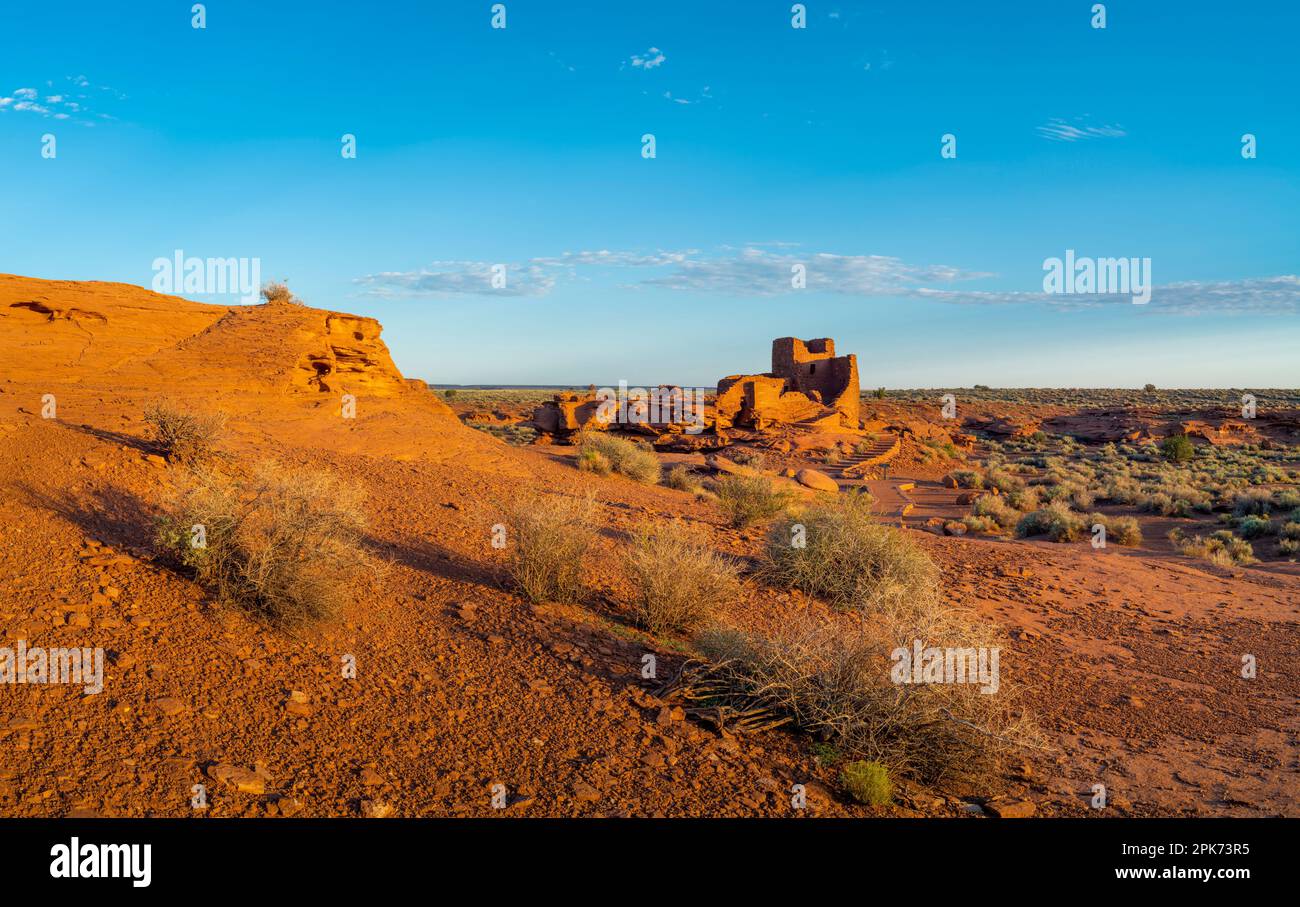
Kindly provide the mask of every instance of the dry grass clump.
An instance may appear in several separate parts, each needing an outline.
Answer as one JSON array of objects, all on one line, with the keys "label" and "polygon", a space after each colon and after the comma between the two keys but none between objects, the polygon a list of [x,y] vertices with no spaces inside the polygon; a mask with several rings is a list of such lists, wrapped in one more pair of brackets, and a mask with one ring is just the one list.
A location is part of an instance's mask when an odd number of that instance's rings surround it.
[{"label": "dry grass clump", "polygon": [[350,599],[353,586],[374,567],[363,547],[366,524],[360,491],[322,473],[265,463],[248,478],[233,478],[208,470],[196,471],[184,480],[157,523],[156,542],[194,572],[198,581],[213,591],[220,602],[241,606],[277,624],[294,625],[331,617]]},{"label": "dry grass clump", "polygon": [[650,447],[603,432],[593,431],[583,433],[580,438],[579,467],[599,471],[589,466],[583,467],[583,456],[593,460],[598,456],[608,464],[606,471],[612,471],[642,483],[653,484],[659,481],[661,468],[658,458]]},{"label": "dry grass clump", "polygon": [[893,615],[923,613],[936,605],[940,572],[925,552],[901,531],[873,522],[868,502],[860,503],[846,499],[845,503],[813,506],[796,518],[788,517],[773,527],[765,543],[765,562],[760,566],[760,576],[772,584],[817,596],[833,605],[867,613]]},{"label": "dry grass clump", "polygon": [[669,470],[662,479],[662,484],[669,488],[699,495],[703,489],[702,483],[689,468],[683,465],[678,465]]},{"label": "dry grass clump", "polygon": [[758,470],[763,470],[767,465],[767,456],[761,451],[753,448],[741,447],[728,449],[727,455],[734,462]]},{"label": "dry grass clump", "polygon": [[716,481],[713,490],[717,494],[720,506],[733,527],[742,528],[755,522],[772,518],[788,508],[794,499],[789,492],[776,489],[768,478],[761,476],[725,475]]},{"label": "dry grass clump", "polygon": [[505,507],[501,524],[504,528],[508,555],[505,568],[511,585],[532,602],[575,602],[581,595],[583,559],[596,537],[595,521],[597,506],[591,498],[574,498],[525,492]]},{"label": "dry grass clump", "polygon": [[607,457],[598,450],[590,448],[583,448],[578,455],[578,468],[583,471],[587,471],[602,475],[608,475],[612,470],[612,465]]},{"label": "dry grass clump", "polygon": [[1169,533],[1169,537],[1179,552],[1186,556],[1201,558],[1219,566],[1249,565],[1257,562],[1251,544],[1243,539],[1237,538],[1230,530],[1218,530],[1208,537],[1198,535],[1189,537],[1180,529],[1176,528]]},{"label": "dry grass clump", "polygon": [[714,551],[703,534],[678,520],[640,528],[633,537],[628,563],[637,588],[636,608],[638,621],[652,632],[693,630],[714,615],[722,603],[739,595],[738,566],[735,561]]},{"label": "dry grass clump", "polygon": [[[855,627],[805,616],[790,622],[772,638],[739,629],[714,629],[697,636],[696,646],[711,662],[705,674],[712,697],[740,711],[784,716],[790,724],[857,759],[877,761],[893,773],[907,774],[929,785],[961,780],[979,782],[996,776],[1008,755],[1035,737],[1027,719],[1014,713],[1011,694],[1004,683],[997,694],[985,694],[973,683],[895,684],[891,679],[892,653],[896,646],[908,646],[913,629],[905,622],[883,627]],[[943,637],[950,645],[979,646],[988,638],[974,627],[951,621]]]},{"label": "dry grass clump", "polygon": [[171,460],[188,464],[197,464],[214,456],[216,452],[216,444],[224,430],[226,419],[223,413],[199,415],[182,411],[165,400],[159,400],[143,412],[143,418],[149,427],[151,440]]},{"label": "dry grass clump", "polygon": [[1045,535],[1053,542],[1071,542],[1077,540],[1085,529],[1082,520],[1061,501],[1055,501],[1040,509],[1025,515],[1016,525],[1016,533],[1018,537],[1027,537]]}]

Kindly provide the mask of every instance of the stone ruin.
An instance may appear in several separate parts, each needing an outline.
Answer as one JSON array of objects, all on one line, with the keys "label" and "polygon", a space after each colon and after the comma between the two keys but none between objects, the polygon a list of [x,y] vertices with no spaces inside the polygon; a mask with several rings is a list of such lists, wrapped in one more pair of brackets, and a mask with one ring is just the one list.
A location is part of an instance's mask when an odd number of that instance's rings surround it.
[{"label": "stone ruin", "polygon": [[761,430],[781,423],[800,425],[812,429],[858,428],[860,419],[860,390],[856,355],[836,356],[833,339],[826,338],[804,341],[791,337],[773,340],[771,372],[759,375],[742,375],[723,378],[717,388],[715,428],[736,426]]},{"label": "stone ruin", "polygon": [[[694,449],[726,446],[737,431],[761,434],[784,427],[811,432],[858,430],[860,426],[860,390],[856,355],[836,356],[833,339],[825,338],[804,341],[790,336],[773,340],[771,373],[727,376],[717,384],[716,402],[706,414],[703,432],[686,432],[685,421],[650,419],[628,425],[599,418],[600,402],[594,393],[563,392],[537,408],[530,423],[540,432],[563,441],[572,440],[580,431],[615,429],[656,435],[656,446]],[[658,391],[681,390],[668,386],[661,386]]]}]

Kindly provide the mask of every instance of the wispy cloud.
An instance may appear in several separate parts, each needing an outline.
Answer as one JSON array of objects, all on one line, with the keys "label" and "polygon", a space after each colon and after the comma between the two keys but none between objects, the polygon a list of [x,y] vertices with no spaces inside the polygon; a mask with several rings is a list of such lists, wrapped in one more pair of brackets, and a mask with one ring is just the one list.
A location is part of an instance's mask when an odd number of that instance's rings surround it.
[{"label": "wispy cloud", "polygon": [[[355,279],[363,295],[391,298],[433,298],[472,295],[540,298],[548,295],[564,282],[588,281],[600,277],[613,280],[615,285],[629,291],[651,288],[746,298],[764,298],[800,292],[817,292],[855,298],[894,298],[965,306],[1027,305],[1063,310],[1091,309],[1114,305],[1132,306],[1132,295],[1049,294],[1041,291],[974,290],[951,285],[996,277],[994,273],[941,264],[911,264],[896,257],[795,251],[791,243],[766,242],[706,251],[692,249],[643,252],[624,250],[586,250],[505,263],[506,286],[493,287],[496,264],[482,261],[439,260],[417,270],[380,272]],[[1153,287],[1151,301],[1143,310],[1180,314],[1239,313],[1300,314],[1300,276],[1285,275],[1213,282],[1185,281]],[[795,289],[791,283],[797,266],[802,266],[807,288]]]},{"label": "wispy cloud", "polygon": [[712,257],[688,258],[678,263],[669,274],[645,278],[638,285],[690,291],[745,296],[771,296],[794,291],[792,277],[797,267],[803,266],[807,289],[840,295],[867,296],[898,295],[927,282],[944,282],[992,277],[986,273],[969,272],[943,265],[910,265],[895,257],[872,255],[841,255],[822,252],[802,255],[788,252],[775,252],[756,247],[747,247],[737,253]]},{"label": "wispy cloud", "polygon": [[1077,117],[1069,121],[1058,118],[1052,118],[1045,124],[1036,127],[1036,131],[1043,137],[1051,141],[1074,142],[1095,138],[1104,138],[1123,137],[1127,135],[1126,130],[1119,124],[1096,125],[1091,123],[1087,117]]},{"label": "wispy cloud", "polygon": [[493,264],[480,261],[440,261],[415,271],[377,273],[356,279],[368,295],[399,296],[475,294],[492,295],[541,296],[550,292],[562,278],[580,279],[597,270],[650,272],[624,286],[628,288],[659,288],[743,296],[770,296],[793,291],[792,279],[796,266],[803,267],[808,289],[846,295],[894,295],[926,283],[982,278],[993,276],[942,265],[912,266],[892,257],[872,255],[847,256],[828,253],[796,254],[784,250],[785,244],[771,243],[784,251],[773,251],[758,245],[707,253],[695,249],[646,253],[630,251],[588,250],[506,264],[507,290],[492,287]]},{"label": "wispy cloud", "polygon": [[647,70],[656,68],[662,65],[665,61],[666,57],[662,51],[656,47],[651,47],[643,54],[633,54],[628,62],[632,67]]},{"label": "wispy cloud", "polygon": [[377,273],[358,278],[353,282],[365,288],[365,295],[393,298],[421,298],[466,295],[488,295],[518,297],[537,297],[547,295],[556,284],[556,275],[547,268],[531,264],[499,263],[504,265],[505,286],[499,287],[493,283],[498,263],[452,260],[433,262],[417,271]]},{"label": "wispy cloud", "polygon": [[[1146,310],[1174,314],[1300,314],[1300,277],[1293,275],[1210,282],[1182,281],[1154,287]],[[913,291],[910,295],[926,300],[961,305],[1044,305],[1065,309],[1090,309],[1116,305],[1132,306],[1132,296],[1127,294],[1049,294],[1041,292],[981,291],[924,288]]]}]

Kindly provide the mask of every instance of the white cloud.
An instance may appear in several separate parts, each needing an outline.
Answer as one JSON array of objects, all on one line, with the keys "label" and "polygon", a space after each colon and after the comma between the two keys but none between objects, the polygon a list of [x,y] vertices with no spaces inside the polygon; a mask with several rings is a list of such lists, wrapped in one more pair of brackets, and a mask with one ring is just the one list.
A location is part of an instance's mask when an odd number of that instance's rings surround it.
[{"label": "white cloud", "polygon": [[1056,118],[1050,119],[1047,124],[1036,127],[1036,131],[1044,138],[1054,141],[1072,142],[1101,137],[1123,137],[1128,134],[1120,124],[1093,125],[1084,118],[1077,117],[1072,121]]},{"label": "white cloud", "polygon": [[648,70],[659,67],[665,62],[666,58],[663,52],[656,47],[651,47],[644,55],[638,54],[633,54],[629,61],[633,67]]},{"label": "white cloud", "polygon": [[[31,113],[60,120],[68,120],[87,113],[83,102],[87,96],[83,93],[76,93],[77,100],[72,100],[67,92],[54,92],[41,97],[38,89],[27,87],[15,89],[11,96],[0,97],[0,111],[10,111]],[[70,77],[65,81],[76,88],[88,88],[92,87],[84,76]],[[107,86],[97,86],[101,91],[109,93],[118,100],[124,99],[125,95]],[[96,116],[101,119],[115,119],[107,114],[101,113]],[[89,125],[94,125],[84,120]]]}]

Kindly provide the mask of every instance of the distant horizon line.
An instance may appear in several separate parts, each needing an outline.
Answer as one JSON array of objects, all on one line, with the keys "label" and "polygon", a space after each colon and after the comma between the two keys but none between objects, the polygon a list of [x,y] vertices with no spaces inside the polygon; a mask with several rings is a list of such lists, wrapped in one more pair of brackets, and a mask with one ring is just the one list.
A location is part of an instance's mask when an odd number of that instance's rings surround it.
[{"label": "distant horizon line", "polygon": [[[1146,392],[1145,387],[1117,386],[982,385],[938,385],[929,387],[884,387],[885,393],[906,393],[932,391],[968,390],[977,391],[1028,390],[1067,391],[1129,391]],[[526,384],[479,383],[471,384],[439,383],[417,378],[433,389],[500,390],[578,390],[590,387],[617,387],[619,382],[602,384],[590,382]],[[1300,387],[1293,388],[1252,386],[1248,387],[1164,386],[1157,385],[1154,391],[1220,391],[1224,392],[1247,391],[1277,391],[1300,395]],[[642,383],[625,382],[628,387],[645,387],[673,386],[685,388],[716,388],[716,383],[708,385],[674,384],[663,382]],[[875,389],[863,387],[859,392],[863,395],[871,395]]]}]

